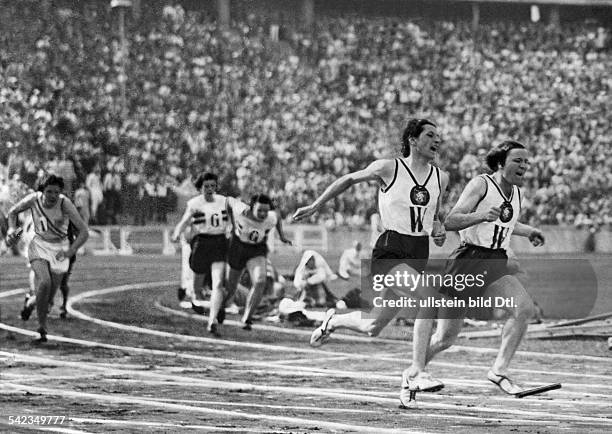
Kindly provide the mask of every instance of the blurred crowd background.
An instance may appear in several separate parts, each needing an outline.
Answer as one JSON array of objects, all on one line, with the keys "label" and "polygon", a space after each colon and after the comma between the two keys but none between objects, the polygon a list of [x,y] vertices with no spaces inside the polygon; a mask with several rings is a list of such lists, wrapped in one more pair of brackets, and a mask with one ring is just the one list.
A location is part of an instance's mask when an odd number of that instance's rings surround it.
[{"label": "blurred crowd background", "polygon": [[[78,8],[53,7],[51,2],[0,1],[0,202],[18,195],[45,171],[60,174],[67,182],[67,193],[90,204],[92,224],[137,224],[164,223],[181,205],[181,199],[197,193],[190,181],[205,169],[220,173],[223,193],[244,196],[263,191],[272,195],[285,215],[310,202],[340,175],[367,166],[373,159],[397,155],[406,118],[426,116],[438,124],[444,141],[437,163],[451,175],[448,211],[469,179],[484,170],[483,157],[490,148],[508,137],[526,143],[533,154],[524,194],[526,223],[600,227],[612,224],[611,200],[612,182],[612,30],[593,21],[563,23],[562,27],[526,21],[484,22],[473,32],[469,21],[375,16],[318,16],[313,28],[307,31],[295,26],[270,24],[269,17],[246,13],[223,30],[217,27],[213,11],[187,10],[175,5],[142,12],[141,18],[127,20],[125,51],[120,43],[116,14],[107,4],[85,2]],[[376,207],[377,186],[359,185],[331,204],[316,218],[330,225],[363,225]]]}]

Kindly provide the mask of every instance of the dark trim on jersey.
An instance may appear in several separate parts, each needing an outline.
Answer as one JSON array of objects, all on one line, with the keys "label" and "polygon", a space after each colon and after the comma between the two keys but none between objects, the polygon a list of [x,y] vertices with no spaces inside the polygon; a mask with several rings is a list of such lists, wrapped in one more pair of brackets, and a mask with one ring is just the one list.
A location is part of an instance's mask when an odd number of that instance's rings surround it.
[{"label": "dark trim on jersey", "polygon": [[381,187],[381,189],[380,189],[382,193],[386,193],[392,187],[395,182],[397,178],[399,164],[397,159],[395,159],[395,169],[393,178],[391,182],[385,187]]},{"label": "dark trim on jersey", "polygon": [[70,244],[71,245],[73,244],[76,238],[77,235],[78,237],[78,232],[77,227],[73,224],[71,220],[69,220],[68,228],[67,233],[67,237]]},{"label": "dark trim on jersey", "polygon": [[234,230],[236,227],[234,215],[232,207],[230,205],[229,200],[229,196],[227,196],[226,199],[226,209],[230,217],[231,222],[232,226],[232,230]]},{"label": "dark trim on jersey", "polygon": [[420,187],[424,187],[429,181],[433,173],[433,167],[434,166],[430,165],[430,170],[428,175],[426,179],[423,184],[419,184],[416,178],[407,165],[403,160],[404,159],[400,159],[400,161],[403,165],[412,179],[415,184],[416,185]]},{"label": "dark trim on jersey", "polygon": [[[68,234],[63,232],[58,228],[57,228],[45,212],[44,213],[43,207],[41,203],[39,203],[39,199],[37,196],[36,201],[36,205],[40,213],[44,216],[47,221],[48,225],[48,229],[53,232],[57,235],[63,238],[67,238]],[[60,204],[60,211],[61,209],[61,202]],[[36,228],[36,222],[35,224],[34,222],[35,226]]]},{"label": "dark trim on jersey", "polygon": [[436,170],[437,180],[438,181],[439,193],[436,203],[436,207],[434,216],[434,220],[439,219],[440,205],[440,200],[442,196],[441,184],[440,175],[440,171],[438,167],[434,166]]},{"label": "dark trim on jersey", "polygon": [[480,197],[478,201],[474,207],[473,211],[477,209],[478,206],[486,196],[488,192],[488,183],[486,179],[486,174],[482,174],[477,176],[482,179],[485,183],[485,193]]},{"label": "dark trim on jersey", "polygon": [[484,175],[487,177],[491,180],[494,186],[495,186],[502,197],[502,198],[508,202],[511,202],[513,198],[514,194],[514,186],[512,186],[512,190],[509,198],[507,198],[503,191],[495,179],[489,175]]},{"label": "dark trim on jersey", "polygon": [[521,196],[520,189],[517,185],[516,187],[518,196],[519,204],[519,212],[522,211],[522,201]]},{"label": "dark trim on jersey", "polygon": [[[76,225],[74,225],[74,224],[70,218],[69,217],[67,230],[66,232],[66,236],[68,239],[70,245],[72,245],[78,235],[78,231]],[[59,198],[61,199],[60,207],[61,211],[64,213],[64,202],[65,197],[63,196]],[[81,216],[80,214],[79,212],[79,216]]]}]

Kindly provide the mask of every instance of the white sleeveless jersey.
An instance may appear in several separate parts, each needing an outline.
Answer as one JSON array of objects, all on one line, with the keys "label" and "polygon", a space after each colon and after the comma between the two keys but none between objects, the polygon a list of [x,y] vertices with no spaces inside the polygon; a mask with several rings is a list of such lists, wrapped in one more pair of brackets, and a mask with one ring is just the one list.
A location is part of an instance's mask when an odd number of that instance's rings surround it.
[{"label": "white sleeveless jersey", "polygon": [[486,191],[484,196],[474,210],[474,212],[488,210],[492,207],[497,207],[501,208],[501,213],[497,220],[493,222],[483,222],[459,231],[461,241],[465,243],[492,249],[508,249],[511,235],[518,220],[521,210],[521,195],[518,186],[513,186],[510,197],[506,197],[495,179],[489,175],[479,175],[486,183]]},{"label": "white sleeveless jersey", "polygon": [[382,227],[386,230],[392,230],[402,234],[416,236],[431,235],[434,217],[441,190],[441,181],[439,168],[429,165],[430,169],[426,178],[419,183],[404,159],[398,157],[395,161],[395,171],[393,179],[385,187],[380,189],[378,197],[378,204]]},{"label": "white sleeveless jersey", "polygon": [[263,221],[258,221],[250,218],[246,215],[248,211],[249,206],[237,199],[233,198],[228,198],[228,203],[231,208],[234,221],[234,234],[243,242],[249,244],[259,244],[267,241],[267,234],[277,225],[277,214],[271,210]]},{"label": "white sleeveless jersey", "polygon": [[67,197],[62,194],[59,195],[59,199],[53,207],[47,209],[43,205],[43,192],[35,192],[28,195],[27,199],[31,205],[30,208],[32,221],[35,234],[40,236],[44,241],[55,242],[66,240],[68,236],[69,217],[63,206],[64,201],[68,201]]},{"label": "white sleeveless jersey", "polygon": [[227,211],[227,199],[224,195],[214,194],[212,202],[207,202],[203,195],[199,195],[191,199],[187,203],[187,211],[191,214],[192,220],[191,220],[193,235],[197,235],[201,234],[208,235],[216,235],[225,234],[229,221]]}]

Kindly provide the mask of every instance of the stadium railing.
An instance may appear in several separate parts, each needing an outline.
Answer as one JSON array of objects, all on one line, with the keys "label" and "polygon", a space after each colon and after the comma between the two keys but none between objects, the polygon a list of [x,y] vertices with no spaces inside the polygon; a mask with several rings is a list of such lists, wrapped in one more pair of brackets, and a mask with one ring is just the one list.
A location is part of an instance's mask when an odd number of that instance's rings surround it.
[{"label": "stadium railing", "polygon": [[271,231],[268,236],[268,246],[271,252],[287,248],[297,250],[304,250],[309,249],[326,252],[329,250],[328,235],[327,229],[321,225],[285,225],[283,228],[285,234],[292,242],[292,246],[285,246],[278,238],[275,230]]},{"label": "stadium railing", "polygon": [[[90,238],[83,250],[94,255],[118,255],[153,254],[174,255],[180,253],[178,246],[170,241],[171,228],[162,226],[99,226],[90,228]],[[541,254],[572,253],[593,251],[597,253],[612,253],[612,231],[602,230],[593,234],[586,229],[566,228],[555,226],[546,226],[542,228],[546,237],[546,244],[536,249],[524,237],[512,237],[511,245],[516,253]],[[268,244],[270,252],[311,249],[323,252],[341,251],[352,246],[354,240],[362,241],[365,247],[369,244],[369,233],[346,230],[336,230],[331,235],[323,225],[286,225],[284,229],[286,236],[293,241],[293,246],[287,246],[280,242],[275,230],[269,231]],[[430,250],[433,257],[448,256],[459,243],[458,233],[448,232],[446,242],[442,248],[431,245]]]}]

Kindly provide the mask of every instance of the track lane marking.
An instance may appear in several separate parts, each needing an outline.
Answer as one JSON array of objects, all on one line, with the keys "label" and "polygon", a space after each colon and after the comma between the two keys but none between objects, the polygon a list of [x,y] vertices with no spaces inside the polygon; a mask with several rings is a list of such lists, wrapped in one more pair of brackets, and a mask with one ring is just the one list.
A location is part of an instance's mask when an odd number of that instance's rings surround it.
[{"label": "track lane marking", "polygon": [[[176,424],[156,421],[155,422],[113,419],[101,419],[89,418],[73,417],[69,420],[79,423],[86,424],[97,424],[123,426],[157,427],[170,428],[190,429],[220,432],[239,432],[243,433],[247,428],[241,428],[223,427],[207,425],[181,424]],[[248,432],[266,433],[270,430],[262,430],[250,427],[248,428]]]},{"label": "track lane marking", "polygon": [[36,335],[36,334],[32,332],[32,335]]},{"label": "track lane marking", "polygon": [[[193,354],[169,351],[165,350],[159,350],[107,344],[93,341],[62,337],[53,335],[47,335],[47,338],[51,341],[65,342],[88,347],[97,347],[136,353],[155,355],[205,361],[213,363],[222,363],[240,366],[255,367],[253,366],[262,367],[268,369],[272,366],[268,361],[256,362],[258,361],[247,361],[218,357],[202,356]],[[279,373],[283,375],[308,375],[304,373],[324,374],[339,377],[360,379],[366,378],[388,381],[392,378],[394,382],[398,380],[396,378],[370,372],[351,372],[344,370],[336,370],[306,367],[307,366],[294,366],[290,373],[280,371]],[[488,388],[493,387],[487,381],[471,380],[464,381],[458,380],[449,380],[448,383],[459,386]],[[11,331],[34,337],[39,335],[35,332],[18,328],[0,323],[0,329]],[[592,393],[562,391],[554,392],[559,393],[569,396],[596,396]],[[566,387],[576,386],[580,390],[584,390],[585,386],[591,386],[582,384],[565,383]],[[5,353],[9,357],[16,357],[15,353]],[[608,388],[612,386],[606,386],[600,385],[600,387]],[[608,397],[611,395],[597,395],[604,397]],[[1,350],[0,354],[4,354]]]},{"label": "track lane marking", "polygon": [[[76,310],[72,307],[72,303],[91,297],[116,292],[137,289],[143,289],[152,284],[143,284],[125,285],[82,293],[74,297],[68,302],[67,309],[69,314],[80,319],[98,324],[123,330],[163,337],[170,337],[190,341],[202,342],[228,346],[297,353],[331,356],[342,356],[352,358],[356,357],[354,353],[336,352],[332,351],[307,348],[298,348],[275,345],[247,342],[180,334],[169,332],[161,331],[98,319]],[[513,368],[513,371],[532,374],[565,376],[569,375],[590,378],[591,374],[546,371],[518,368]],[[461,364],[436,361],[432,361],[430,365],[454,368],[461,367],[468,369],[477,368],[488,371],[490,366],[473,364]],[[359,357],[371,360],[378,360],[398,362],[405,362],[405,358],[386,357],[377,355],[360,354]],[[594,378],[601,380],[612,380],[612,376],[605,376],[599,375]],[[302,333],[302,330],[293,330]],[[596,384],[592,387],[601,387]]]},{"label": "track lane marking", "polygon": [[[300,424],[308,429],[323,427],[332,429],[347,430],[368,433],[372,432],[373,427],[369,426],[356,425],[334,422],[285,416],[264,415],[239,411],[225,410],[176,404],[150,400],[145,398],[119,394],[107,395],[58,389],[53,389],[10,383],[4,383],[5,388],[11,388],[18,392],[24,392],[36,393],[51,396],[86,399],[101,402],[128,404],[182,411],[229,417],[233,419],[245,419],[283,423]],[[387,433],[423,433],[423,431],[375,427],[376,432]]]},{"label": "track lane marking", "polygon": [[0,298],[4,298],[11,297],[11,296],[24,293],[30,289],[23,287],[21,288],[17,288],[0,292]]},{"label": "track lane marking", "polygon": [[[541,357],[559,359],[602,362],[609,363],[612,358],[603,356],[574,355],[559,353],[546,353],[526,351],[517,351],[516,354],[531,357]],[[160,281],[143,284],[136,284],[137,288],[132,285],[124,285],[111,288],[115,292],[123,291],[133,289],[144,289],[175,285],[175,281]],[[411,342],[402,340],[379,338],[367,338],[359,336],[347,335],[337,333],[333,336],[337,336],[343,340],[371,342],[379,342],[395,344],[405,342],[408,344]],[[447,353],[454,353],[464,351],[470,351],[479,354],[497,354],[498,349],[456,345],[451,348],[444,351]],[[305,336],[310,336],[310,332],[298,330],[286,329],[270,326],[255,325],[255,328],[268,327],[275,331],[293,334],[301,334]],[[164,308],[189,317],[196,318],[196,315],[185,314],[184,312],[168,308]],[[0,298],[7,297],[15,294],[6,295],[0,294]],[[82,293],[74,296],[77,297],[86,293]],[[72,304],[74,297],[68,302]],[[28,288],[21,288],[22,292]],[[90,293],[96,291],[88,291]]]},{"label": "track lane marking", "polygon": [[[218,388],[229,390],[254,390],[267,392],[271,391],[287,393],[304,394],[311,396],[323,396],[327,397],[365,400],[366,402],[393,403],[397,404],[397,398],[391,398],[381,397],[381,395],[395,395],[394,393],[375,390],[360,390],[356,394],[354,389],[302,387],[284,386],[273,386],[205,379],[173,375],[152,373],[145,371],[134,371],[118,368],[93,366],[87,362],[70,362],[47,357],[31,356],[15,354],[16,359],[41,364],[52,364],[80,369],[86,368],[104,372],[110,375],[129,375],[141,377],[158,378],[161,382],[155,384],[168,384],[169,379],[180,386]],[[487,413],[527,416],[555,418],[559,420],[566,420],[603,423],[612,425],[612,419],[606,418],[587,417],[576,415],[568,415],[552,414],[544,412],[534,412],[512,409],[480,407],[471,405],[466,407],[457,406],[452,404],[424,403],[420,400],[419,405],[426,408],[451,410],[476,411]],[[554,403],[546,400],[539,400],[519,401],[514,398],[488,396],[487,399],[517,403],[526,402],[545,404]],[[448,400],[448,396],[431,394],[436,399]],[[151,380],[121,380],[125,381],[137,381],[144,383]],[[480,397],[467,395],[467,397],[473,400]],[[451,399],[463,399],[459,396],[453,395]],[[7,353],[0,350],[0,354]],[[569,403],[575,406],[576,402]]]}]

